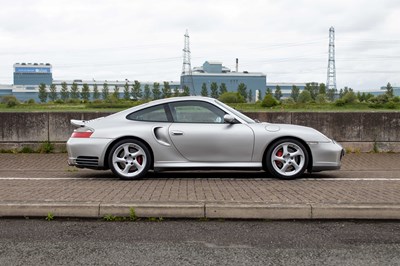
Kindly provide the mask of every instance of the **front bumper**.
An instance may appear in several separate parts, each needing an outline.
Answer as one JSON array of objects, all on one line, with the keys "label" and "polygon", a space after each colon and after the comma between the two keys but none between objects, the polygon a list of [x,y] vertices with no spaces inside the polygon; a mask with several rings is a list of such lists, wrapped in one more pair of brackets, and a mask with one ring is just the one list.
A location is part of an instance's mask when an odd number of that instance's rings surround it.
[{"label": "front bumper", "polygon": [[341,161],[345,153],[341,145],[332,140],[331,142],[312,144],[309,145],[311,150],[313,159],[312,172],[317,172],[329,170],[339,170],[341,167]]}]

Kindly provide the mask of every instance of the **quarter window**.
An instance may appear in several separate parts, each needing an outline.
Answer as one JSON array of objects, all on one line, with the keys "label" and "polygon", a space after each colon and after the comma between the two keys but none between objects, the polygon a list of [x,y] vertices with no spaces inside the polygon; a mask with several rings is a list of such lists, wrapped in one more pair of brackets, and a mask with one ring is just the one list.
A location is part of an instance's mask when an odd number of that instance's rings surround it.
[{"label": "quarter window", "polygon": [[156,106],[151,107],[141,110],[137,111],[128,115],[126,119],[138,121],[159,122],[168,122],[168,119],[165,110],[164,105],[158,105]]}]

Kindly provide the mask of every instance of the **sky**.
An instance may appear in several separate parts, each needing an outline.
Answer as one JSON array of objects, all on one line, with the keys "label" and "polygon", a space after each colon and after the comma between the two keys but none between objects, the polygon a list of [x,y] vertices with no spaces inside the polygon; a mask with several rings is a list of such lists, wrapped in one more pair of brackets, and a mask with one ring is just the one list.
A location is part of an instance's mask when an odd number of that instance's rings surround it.
[{"label": "sky", "polygon": [[262,72],[267,75],[267,82],[320,82],[327,83],[329,32],[331,26],[335,27],[335,60],[337,86],[339,90],[345,86],[358,90],[378,89],[389,82],[395,86],[400,86],[400,0],[248,0],[171,0],[165,1],[139,0],[0,0],[0,84],[12,84],[13,63],[52,63],[54,80],[82,79],[87,80],[138,80],[142,82],[179,81],[182,68],[185,30],[189,30],[192,67],[201,66],[206,60],[219,61],[228,68],[235,69],[235,59],[239,57],[239,71]]}]

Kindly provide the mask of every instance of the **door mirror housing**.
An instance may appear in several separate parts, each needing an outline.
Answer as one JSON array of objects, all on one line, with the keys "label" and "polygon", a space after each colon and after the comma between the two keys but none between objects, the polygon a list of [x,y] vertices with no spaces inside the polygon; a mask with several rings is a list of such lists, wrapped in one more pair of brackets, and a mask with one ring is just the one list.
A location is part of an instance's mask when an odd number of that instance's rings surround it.
[{"label": "door mirror housing", "polygon": [[224,117],[224,121],[225,123],[234,124],[238,122],[233,116],[229,114],[225,114]]}]

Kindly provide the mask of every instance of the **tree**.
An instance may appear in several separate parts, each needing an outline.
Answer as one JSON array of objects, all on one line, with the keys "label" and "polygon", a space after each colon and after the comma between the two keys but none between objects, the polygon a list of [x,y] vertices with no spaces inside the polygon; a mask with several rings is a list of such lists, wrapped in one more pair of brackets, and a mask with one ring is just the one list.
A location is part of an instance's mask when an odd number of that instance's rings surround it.
[{"label": "tree", "polygon": [[81,98],[84,102],[88,102],[90,97],[90,92],[89,87],[87,83],[84,83],[82,89],[81,94]]},{"label": "tree", "polygon": [[178,87],[175,87],[173,91],[173,97],[179,97],[180,95],[180,91]]},{"label": "tree", "polygon": [[300,94],[298,98],[298,102],[301,103],[307,103],[312,101],[312,99],[311,94],[309,90],[303,90]]},{"label": "tree", "polygon": [[318,83],[312,82],[310,83],[306,83],[306,85],[304,89],[305,90],[310,92],[310,97],[311,95],[312,100],[315,100],[317,95],[318,95],[319,91],[319,88]]},{"label": "tree", "polygon": [[278,85],[276,85],[276,88],[274,94],[274,98],[279,101],[280,100],[282,96],[282,92],[280,86]]},{"label": "tree", "polygon": [[326,103],[326,94],[318,94],[316,97],[315,102],[319,104],[323,104]]},{"label": "tree", "polygon": [[79,99],[79,89],[77,83],[73,82],[73,84],[71,86],[70,98],[73,99]]},{"label": "tree", "polygon": [[324,83],[320,83],[319,86],[319,94],[326,94],[326,85]]},{"label": "tree", "polygon": [[184,85],[183,88],[182,96],[190,96],[190,90],[188,86]]},{"label": "tree", "polygon": [[51,84],[50,86],[50,90],[49,95],[48,94],[50,100],[54,102],[55,101],[56,101],[58,97],[57,95],[56,86],[55,84]]},{"label": "tree", "polygon": [[41,103],[45,103],[47,101],[48,93],[46,89],[46,85],[44,83],[40,83],[39,87],[38,96]]},{"label": "tree", "polygon": [[154,82],[153,85],[152,94],[153,92],[153,99],[156,100],[161,98],[160,84],[158,82]]},{"label": "tree", "polygon": [[210,86],[211,92],[210,96],[213,98],[217,99],[219,97],[218,88],[218,84],[216,82],[212,82]]},{"label": "tree", "polygon": [[300,92],[300,90],[296,85],[292,85],[291,94],[290,98],[291,97],[295,102],[297,102]]},{"label": "tree", "polygon": [[344,93],[343,88],[341,88],[339,92],[339,99],[341,99],[343,97]]},{"label": "tree", "polygon": [[62,82],[61,85],[61,90],[60,92],[61,100],[65,102],[66,101],[69,99],[69,93],[68,89],[67,84],[66,82]]},{"label": "tree", "polygon": [[103,84],[102,94],[102,98],[103,100],[107,100],[107,99],[109,95],[109,93],[108,84],[106,83]]},{"label": "tree", "polygon": [[169,98],[173,95],[172,94],[169,82],[164,81],[163,84],[164,85],[162,89],[162,98]]},{"label": "tree", "polygon": [[249,90],[248,96],[248,100],[249,102],[253,102],[253,94],[252,90]]},{"label": "tree", "polygon": [[114,90],[113,94],[113,98],[117,100],[120,98],[119,92],[119,88],[116,84]]},{"label": "tree", "polygon": [[[270,88],[267,88],[266,92],[266,96],[267,94],[271,94],[272,96],[272,92]],[[261,95],[261,94],[260,93],[260,95]],[[261,97],[260,96],[260,98],[261,98]]]},{"label": "tree", "polygon": [[335,99],[337,91],[337,89],[328,89],[327,92],[326,97],[327,95],[327,99],[331,102],[333,102]]},{"label": "tree", "polygon": [[225,83],[221,83],[219,88],[220,92],[219,90],[219,95],[221,95],[226,92],[227,92],[227,88]]},{"label": "tree", "polygon": [[124,86],[124,100],[130,100],[130,90],[128,82],[126,82]]},{"label": "tree", "polygon": [[96,100],[100,98],[100,95],[97,84],[94,84],[93,89],[93,100]]},{"label": "tree", "polygon": [[208,95],[208,91],[206,83],[203,83],[202,85],[201,92],[201,96],[207,97]]},{"label": "tree", "polygon": [[151,97],[151,93],[150,86],[147,84],[145,84],[144,88],[143,99],[145,100],[149,100]]},{"label": "tree", "polygon": [[238,89],[237,90],[239,94],[243,96],[244,99],[247,99],[248,98],[247,91],[247,87],[244,83],[240,83],[238,86]]},{"label": "tree", "polygon": [[388,97],[389,98],[393,98],[394,96],[394,92],[393,88],[389,82],[388,81],[386,88],[386,94]]},{"label": "tree", "polygon": [[132,88],[131,93],[133,100],[139,100],[142,96],[141,83],[139,81],[135,80]]},{"label": "tree", "polygon": [[344,94],[343,98],[342,98],[345,103],[354,103],[357,99],[357,98],[356,94],[352,91],[349,91]]}]

